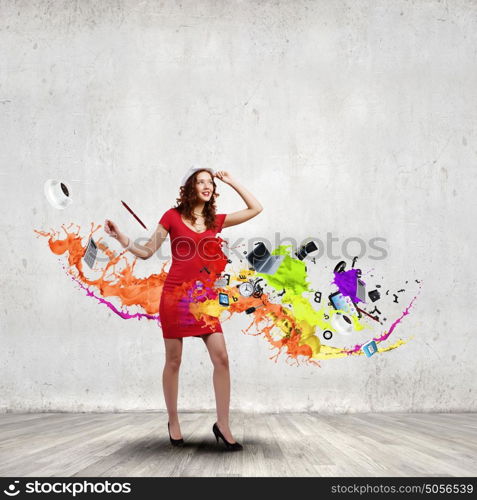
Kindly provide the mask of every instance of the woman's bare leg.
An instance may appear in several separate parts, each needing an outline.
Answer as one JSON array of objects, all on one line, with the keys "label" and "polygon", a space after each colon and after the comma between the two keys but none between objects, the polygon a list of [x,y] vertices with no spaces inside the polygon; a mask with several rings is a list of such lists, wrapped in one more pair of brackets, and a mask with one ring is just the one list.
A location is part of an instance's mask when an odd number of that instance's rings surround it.
[{"label": "woman's bare leg", "polygon": [[207,347],[214,368],[213,373],[213,381],[215,393],[217,414],[217,424],[224,437],[231,443],[235,442],[229,426],[230,385],[230,377],[228,357],[223,333],[212,333],[201,336]]},{"label": "woman's bare leg", "polygon": [[182,437],[178,417],[177,407],[179,370],[181,361],[183,340],[182,338],[172,339],[168,339],[164,338],[165,346],[165,361],[163,373],[163,391],[169,419],[171,437],[174,439],[179,439]]}]

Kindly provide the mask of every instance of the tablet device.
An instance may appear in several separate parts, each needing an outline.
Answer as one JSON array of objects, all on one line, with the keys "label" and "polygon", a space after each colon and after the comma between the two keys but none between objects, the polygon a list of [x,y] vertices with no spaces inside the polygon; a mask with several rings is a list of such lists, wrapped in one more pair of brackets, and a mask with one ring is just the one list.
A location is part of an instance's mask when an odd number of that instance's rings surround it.
[{"label": "tablet device", "polygon": [[332,305],[336,310],[340,310],[352,315],[356,316],[361,317],[361,314],[356,307],[355,303],[354,303],[349,296],[345,296],[339,291],[329,295],[329,299]]}]

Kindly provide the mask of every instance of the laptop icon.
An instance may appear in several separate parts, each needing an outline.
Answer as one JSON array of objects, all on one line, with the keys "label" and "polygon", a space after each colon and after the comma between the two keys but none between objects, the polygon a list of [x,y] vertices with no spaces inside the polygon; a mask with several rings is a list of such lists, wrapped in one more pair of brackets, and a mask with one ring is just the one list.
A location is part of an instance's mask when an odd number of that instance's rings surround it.
[{"label": "laptop icon", "polygon": [[277,270],[284,259],[286,255],[277,255],[272,257],[262,241],[247,255],[247,259],[250,264],[257,272],[267,274],[274,274]]}]

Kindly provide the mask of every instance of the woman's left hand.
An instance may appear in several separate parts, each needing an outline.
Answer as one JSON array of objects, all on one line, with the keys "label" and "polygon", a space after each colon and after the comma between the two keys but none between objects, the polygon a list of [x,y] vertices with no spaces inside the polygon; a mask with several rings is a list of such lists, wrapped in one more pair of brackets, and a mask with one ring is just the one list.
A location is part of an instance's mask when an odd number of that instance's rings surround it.
[{"label": "woman's left hand", "polygon": [[227,184],[229,184],[233,182],[233,180],[231,176],[227,171],[224,171],[220,170],[222,171],[218,171],[213,175],[218,178],[222,181]]}]

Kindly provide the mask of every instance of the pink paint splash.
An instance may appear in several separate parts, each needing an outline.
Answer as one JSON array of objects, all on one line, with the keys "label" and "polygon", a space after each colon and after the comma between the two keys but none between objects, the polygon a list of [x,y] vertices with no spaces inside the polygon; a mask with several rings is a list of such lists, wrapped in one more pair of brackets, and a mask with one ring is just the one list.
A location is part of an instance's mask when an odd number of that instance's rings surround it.
[{"label": "pink paint splash", "polygon": [[[381,336],[371,339],[378,343],[387,340],[394,330],[404,317],[404,316],[408,315],[410,310],[421,291],[422,285],[422,281],[419,285],[419,290],[417,294],[413,298],[408,306],[403,312],[400,317],[395,320],[392,324],[388,332],[384,332]],[[360,351],[364,343],[359,345],[355,345],[352,349],[343,349],[342,352],[350,355]],[[366,343],[370,341],[364,342]]]},{"label": "pink paint splash", "polygon": [[115,305],[101,297],[99,297],[86,287],[65,268],[65,266],[62,266],[66,271],[70,278],[76,282],[83,290],[86,290],[88,296],[96,298],[99,302],[104,304],[112,310],[112,311],[123,319],[132,319],[136,318],[140,320],[144,317],[147,319],[157,320],[160,326],[160,316],[142,313],[138,313],[132,314],[118,310]]}]

